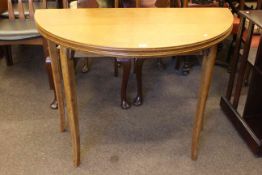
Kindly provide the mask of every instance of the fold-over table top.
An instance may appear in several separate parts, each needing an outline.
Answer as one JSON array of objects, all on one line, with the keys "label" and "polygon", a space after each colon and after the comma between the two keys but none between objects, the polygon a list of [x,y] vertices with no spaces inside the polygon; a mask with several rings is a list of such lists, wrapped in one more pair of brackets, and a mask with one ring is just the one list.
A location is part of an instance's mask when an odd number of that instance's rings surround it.
[{"label": "fold-over table top", "polygon": [[172,55],[200,50],[211,46],[221,41],[230,34],[232,27],[233,17],[230,11],[225,8],[99,8],[93,9],[55,9],[37,10],[35,14],[35,19],[39,32],[48,39],[58,44],[78,50],[81,50],[110,56],[139,57],[157,56]]}]

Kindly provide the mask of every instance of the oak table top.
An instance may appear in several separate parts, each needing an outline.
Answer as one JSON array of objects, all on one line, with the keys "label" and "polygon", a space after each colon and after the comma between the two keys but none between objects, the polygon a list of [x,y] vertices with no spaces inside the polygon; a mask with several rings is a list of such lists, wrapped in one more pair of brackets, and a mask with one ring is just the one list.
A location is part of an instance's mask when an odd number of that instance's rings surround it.
[{"label": "oak table top", "polygon": [[[60,129],[64,132],[65,124],[65,111],[67,113],[71,135],[73,155],[73,162],[76,167],[80,164],[80,139],[78,121],[77,99],[75,83],[75,76],[73,60],[68,57],[68,49],[78,50],[97,54],[107,56],[130,58],[148,58],[191,53],[197,51],[204,50],[204,56],[202,66],[202,72],[199,95],[193,130],[191,157],[193,160],[197,160],[200,132],[203,127],[203,118],[214,65],[217,51],[217,44],[223,40],[230,34],[232,29],[233,17],[230,11],[225,8],[133,8],[126,9],[117,8],[111,8],[107,9],[59,9],[37,10],[35,14],[35,19],[38,30],[48,41],[49,51],[52,62],[52,69],[61,122]],[[57,45],[60,45],[60,55],[58,54]]]},{"label": "oak table top", "polygon": [[77,9],[47,10],[36,10],[35,19],[41,34],[48,37],[51,40],[59,44],[84,51],[92,52],[109,56],[118,56],[125,57],[144,56],[148,57],[165,55],[172,55],[193,50],[201,49],[204,47],[208,47],[221,40],[231,31],[233,17],[230,11],[225,8],[163,8],[116,8],[106,8],[102,9]]}]

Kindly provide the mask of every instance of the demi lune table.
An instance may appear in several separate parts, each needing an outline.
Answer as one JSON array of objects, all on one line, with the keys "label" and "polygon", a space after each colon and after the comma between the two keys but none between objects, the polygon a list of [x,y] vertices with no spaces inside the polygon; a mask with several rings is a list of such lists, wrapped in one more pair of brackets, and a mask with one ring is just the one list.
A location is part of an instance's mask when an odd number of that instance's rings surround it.
[{"label": "demi lune table", "polygon": [[[65,121],[65,110],[66,108],[71,135],[73,155],[73,162],[76,167],[80,164],[80,142],[75,79],[73,61],[68,55],[69,48],[70,49],[112,57],[135,58],[149,59],[154,57],[179,55],[196,52],[203,51],[204,55],[199,96],[193,130],[192,143],[192,159],[197,160],[199,139],[203,124],[203,116],[211,80],[217,49],[217,44],[229,36],[232,29],[233,16],[229,10],[225,8],[185,8],[181,9],[169,8],[131,8],[127,9],[119,8],[110,8],[108,9],[57,9],[37,10],[35,14],[35,19],[38,30],[48,41],[49,49],[52,62],[52,68],[57,95],[61,124],[61,131],[64,131]],[[60,56],[57,50],[57,45],[60,45]]]}]

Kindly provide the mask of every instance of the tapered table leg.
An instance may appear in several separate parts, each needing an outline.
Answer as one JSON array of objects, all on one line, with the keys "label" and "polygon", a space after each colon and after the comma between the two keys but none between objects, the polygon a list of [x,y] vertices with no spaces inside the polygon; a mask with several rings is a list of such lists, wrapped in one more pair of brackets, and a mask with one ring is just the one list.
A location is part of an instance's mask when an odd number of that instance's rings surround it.
[{"label": "tapered table leg", "polygon": [[73,156],[73,160],[74,166],[78,166],[80,163],[80,143],[79,132],[78,115],[77,102],[76,89],[75,78],[74,65],[73,60],[68,58],[68,49],[65,48],[61,46],[60,51],[60,55],[64,85],[67,111],[70,129],[72,144]]},{"label": "tapered table leg", "polygon": [[198,99],[197,110],[194,123],[192,141],[192,149],[191,156],[192,160],[196,160],[198,155],[198,150],[200,134],[202,128],[204,112],[205,110],[206,102],[208,95],[208,93],[211,82],[212,75],[216,57],[217,47],[216,45],[211,47],[208,54],[205,54],[203,64],[203,70],[202,70],[200,90]]},{"label": "tapered table leg", "polygon": [[58,52],[58,50],[55,43],[48,41],[48,46],[49,52],[51,59],[51,64],[53,77],[56,95],[57,102],[58,104],[58,108],[60,116],[60,129],[62,133],[65,129],[65,114],[64,103],[62,87],[62,80],[61,71],[60,58]]}]

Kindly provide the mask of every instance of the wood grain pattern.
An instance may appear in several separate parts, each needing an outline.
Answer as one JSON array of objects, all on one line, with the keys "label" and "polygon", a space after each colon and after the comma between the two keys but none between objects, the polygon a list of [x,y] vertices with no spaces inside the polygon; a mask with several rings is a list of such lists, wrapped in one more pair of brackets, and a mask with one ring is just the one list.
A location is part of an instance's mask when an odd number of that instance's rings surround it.
[{"label": "wood grain pattern", "polygon": [[13,7],[12,0],[8,0],[8,10],[9,18],[10,20],[14,20],[15,18],[14,11]]},{"label": "wood grain pattern", "polygon": [[34,19],[34,7],[33,0],[29,0],[28,2],[29,2],[28,6],[29,4],[29,15],[31,19]]},{"label": "wood grain pattern", "polygon": [[141,5],[141,0],[136,0],[136,8],[139,8]]},{"label": "wood grain pattern", "polygon": [[119,7],[119,0],[115,0],[114,3],[114,7],[117,8]]},{"label": "wood grain pattern", "polygon": [[220,8],[211,9],[207,8],[188,8],[184,9],[164,8],[139,8],[123,9],[119,8],[115,9],[89,9],[37,10],[35,16],[35,20],[40,33],[49,39],[57,43],[75,50],[80,50],[108,56],[126,57],[133,58],[137,56],[142,57],[162,56],[173,55],[201,50],[209,47],[222,40],[229,35],[232,27],[233,17],[231,13],[228,9]]},{"label": "wood grain pattern", "polygon": [[237,65],[239,58],[239,50],[241,46],[242,35],[244,30],[245,30],[245,18],[241,17],[240,20],[240,24],[238,28],[238,31],[236,39],[236,43],[234,47],[234,51],[232,60],[231,61],[230,69],[231,71],[229,79],[228,87],[227,88],[226,97],[228,100],[229,101],[231,100],[232,92],[235,82],[235,74],[237,71],[238,63]]},{"label": "wood grain pattern", "polygon": [[65,129],[65,109],[64,104],[62,83],[61,69],[59,55],[58,50],[56,44],[50,41],[48,41],[48,45],[49,53],[51,58],[51,62],[53,77],[55,89],[57,102],[58,102],[58,107],[60,118],[60,130],[62,133]]},{"label": "wood grain pattern", "polygon": [[200,90],[198,99],[197,110],[194,124],[192,142],[192,150],[191,155],[192,160],[196,160],[198,155],[198,151],[200,132],[203,127],[203,121],[205,108],[209,90],[211,82],[212,74],[215,61],[216,57],[217,50],[217,46],[216,45],[212,47],[211,46],[210,53],[209,52],[208,56],[204,56],[203,65],[202,64],[203,67],[200,85]]},{"label": "wood grain pattern", "polygon": [[24,20],[25,20],[24,9],[22,0],[18,0],[18,7],[19,15],[19,19]]},{"label": "wood grain pattern", "polygon": [[68,117],[71,136],[72,143],[73,159],[74,166],[79,166],[80,162],[80,143],[79,130],[78,119],[77,100],[75,88],[75,77],[74,64],[72,59],[68,59],[68,51],[69,50],[62,46],[60,48],[60,55],[64,84],[66,103],[66,105]]},{"label": "wood grain pattern", "polygon": [[7,4],[7,0],[1,0],[0,3],[0,13],[1,13],[8,10]]}]

